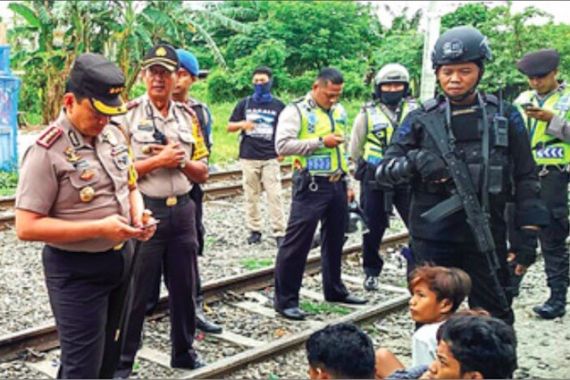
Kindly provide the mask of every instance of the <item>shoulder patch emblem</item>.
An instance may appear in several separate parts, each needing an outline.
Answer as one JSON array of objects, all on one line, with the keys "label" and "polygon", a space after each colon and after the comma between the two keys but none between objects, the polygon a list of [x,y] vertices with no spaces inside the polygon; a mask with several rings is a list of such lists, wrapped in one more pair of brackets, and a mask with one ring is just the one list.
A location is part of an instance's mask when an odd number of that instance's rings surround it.
[{"label": "shoulder patch emblem", "polygon": [[51,148],[52,145],[60,138],[64,131],[60,127],[53,125],[46,129],[36,141],[37,144],[47,149]]}]

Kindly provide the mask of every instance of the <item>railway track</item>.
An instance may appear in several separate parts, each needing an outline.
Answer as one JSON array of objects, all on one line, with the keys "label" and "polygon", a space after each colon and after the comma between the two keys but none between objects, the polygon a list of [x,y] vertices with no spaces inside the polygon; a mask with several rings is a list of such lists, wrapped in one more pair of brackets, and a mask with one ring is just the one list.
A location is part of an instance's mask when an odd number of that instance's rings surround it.
[{"label": "railway track", "polygon": [[[242,171],[238,169],[211,173],[208,182],[204,187],[204,197],[205,201],[227,198],[242,194],[243,191],[241,182],[235,184],[236,181],[241,181]],[[0,199],[0,231],[3,224],[14,224],[14,212],[12,211],[14,207],[15,196],[2,196]],[[291,183],[291,165],[281,165],[282,183],[284,187]],[[218,183],[233,182],[235,183],[228,183],[220,185]]]},{"label": "railway track", "polygon": [[[361,306],[343,305],[348,311],[346,315],[319,321],[310,319],[304,322],[297,322],[296,326],[304,324],[301,330],[270,341],[260,341],[233,331],[226,331],[221,335],[209,335],[215,339],[235,344],[244,348],[241,352],[212,362],[205,367],[192,371],[179,371],[180,378],[211,378],[229,374],[247,365],[282,354],[297,347],[305,342],[312,333],[326,324],[342,322],[362,322],[380,317],[400,309],[406,305],[408,300],[407,290],[396,286],[383,285],[381,289],[391,296],[383,302]],[[265,318],[279,318],[267,302],[251,302],[252,296],[254,300],[265,299],[260,290],[270,287],[273,282],[274,266],[247,273],[206,282],[203,287],[206,299],[209,303],[234,298],[237,293],[242,296],[241,300],[231,303],[231,307],[250,313],[261,315]],[[24,351],[43,352],[56,349],[58,345],[56,330],[54,325],[45,325],[0,337],[0,362],[19,358]],[[161,367],[169,368],[169,355],[153,348],[143,347],[139,353],[139,357]],[[25,362],[29,367],[53,377],[57,369],[48,358],[35,362]],[[307,262],[305,276],[313,276],[320,271],[320,255],[311,255]],[[408,233],[400,233],[385,237],[381,248],[405,243],[408,238]],[[317,302],[324,302],[321,292],[303,288],[300,297]],[[167,297],[162,297],[154,315],[148,318],[155,319],[163,317],[167,308]],[[351,246],[343,249],[343,255],[347,257],[361,251],[360,246]],[[362,279],[354,276],[343,276],[344,282],[362,285]]]}]

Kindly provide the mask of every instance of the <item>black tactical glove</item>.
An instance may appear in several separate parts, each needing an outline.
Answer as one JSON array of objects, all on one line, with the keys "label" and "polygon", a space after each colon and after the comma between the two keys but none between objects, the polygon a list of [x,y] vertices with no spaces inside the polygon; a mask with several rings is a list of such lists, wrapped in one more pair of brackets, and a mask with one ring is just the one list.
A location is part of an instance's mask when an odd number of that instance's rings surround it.
[{"label": "black tactical glove", "polygon": [[413,174],[413,165],[410,159],[406,157],[400,157],[382,161],[376,169],[375,178],[378,183],[382,186],[388,187],[406,182],[410,179]]},{"label": "black tactical glove", "polygon": [[445,163],[440,156],[428,150],[422,149],[417,150],[411,150],[407,156],[413,162],[415,170],[419,173],[423,181],[429,182],[439,181],[450,177],[449,172]]},{"label": "black tactical glove", "polygon": [[519,229],[520,246],[517,250],[515,260],[516,263],[528,268],[531,265],[536,261],[536,251],[538,235],[539,231],[534,229],[524,228]]}]

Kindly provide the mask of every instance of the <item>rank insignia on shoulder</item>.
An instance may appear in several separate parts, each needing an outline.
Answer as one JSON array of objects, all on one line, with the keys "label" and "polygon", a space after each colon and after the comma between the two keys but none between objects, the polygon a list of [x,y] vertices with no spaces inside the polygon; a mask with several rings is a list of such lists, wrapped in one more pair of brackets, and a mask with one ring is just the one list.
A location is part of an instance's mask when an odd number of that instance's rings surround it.
[{"label": "rank insignia on shoulder", "polygon": [[127,110],[130,110],[137,107],[141,104],[141,100],[134,99],[136,100],[129,101],[126,105]]},{"label": "rank insignia on shoulder", "polygon": [[177,102],[177,106],[195,118],[196,114],[195,112],[188,104],[180,102]]},{"label": "rank insignia on shoulder", "polygon": [[51,148],[52,145],[60,138],[63,133],[62,129],[55,125],[52,125],[44,131],[40,137],[36,141],[37,144],[47,149]]}]

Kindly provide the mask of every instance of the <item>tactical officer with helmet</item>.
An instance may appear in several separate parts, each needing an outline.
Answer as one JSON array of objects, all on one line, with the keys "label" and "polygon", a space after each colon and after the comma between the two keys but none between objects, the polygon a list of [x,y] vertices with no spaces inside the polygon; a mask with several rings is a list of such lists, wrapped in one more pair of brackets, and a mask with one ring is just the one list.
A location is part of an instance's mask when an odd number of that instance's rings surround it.
[{"label": "tactical officer with helmet", "polygon": [[347,129],[347,117],[344,109],[338,102],[342,92],[344,81],[341,73],[333,68],[324,68],[320,72],[313,85],[311,92],[286,107],[281,114],[277,126],[275,147],[279,155],[293,156],[293,192],[290,216],[283,243],[279,248],[276,260],[275,289],[275,309],[286,318],[300,320],[305,319],[305,313],[299,309],[299,293],[306,261],[319,220],[321,220],[321,254],[323,258],[322,273],[324,294],[326,301],[356,304],[362,304],[367,301],[349,294],[341,279],[341,263],[342,249],[347,218],[347,197],[352,198],[354,194],[351,189],[347,189],[347,160],[345,156],[344,140]]},{"label": "tactical officer with helmet", "polygon": [[135,292],[132,309],[128,324],[128,333],[116,377],[128,377],[131,372],[135,356],[140,344],[146,308],[150,296],[162,271],[169,294],[169,314],[171,325],[171,367],[193,369],[205,365],[192,347],[196,326],[194,287],[198,245],[196,228],[195,205],[189,194],[193,184],[206,182],[208,175],[208,166],[197,153],[208,151],[193,136],[192,132],[196,123],[193,111],[183,104],[171,101],[171,96],[179,66],[179,59],[173,47],[165,44],[157,44],[146,53],[142,62],[142,77],[147,89],[146,94],[128,103],[128,113],[120,120],[128,129],[135,158],[135,166],[139,176],[139,186],[146,205],[160,222],[155,237],[141,245],[134,278]]},{"label": "tactical officer with helmet", "polygon": [[566,242],[569,232],[568,186],[570,162],[570,88],[564,83],[557,80],[560,57],[555,49],[544,49],[526,54],[517,64],[519,71],[528,77],[528,82],[531,89],[520,94],[515,103],[520,109],[530,137],[530,143],[534,159],[537,165],[541,188],[541,196],[550,214],[550,225],[541,230],[539,236],[541,250],[544,256],[547,284],[550,289],[550,296],[546,302],[533,308],[534,312],[541,318],[550,319],[564,316],[569,282],[569,254]]},{"label": "tactical officer with helmet", "polygon": [[509,283],[506,246],[505,204],[514,191],[517,224],[524,242],[517,256],[518,270],[522,271],[534,261],[538,226],[548,223],[548,216],[539,196],[540,185],[528,141],[528,134],[521,116],[517,109],[493,96],[480,93],[476,88],[483,73],[485,61],[492,57],[485,37],[475,28],[462,26],[450,29],[441,35],[435,45],[432,61],[443,94],[423,104],[421,108],[411,112],[398,129],[377,170],[376,176],[380,182],[390,184],[411,183],[412,195],[409,224],[412,248],[416,262],[432,262],[438,265],[461,268],[470,275],[474,285],[469,300],[470,306],[483,308],[512,325],[514,317],[509,298],[504,289]]},{"label": "tactical officer with helmet", "polygon": [[119,127],[110,123],[110,117],[127,112],[120,97],[125,79],[119,68],[99,54],[86,53],[79,56],[72,67],[63,100],[64,108],[56,121],[46,129],[24,155],[16,197],[15,219],[17,236],[22,240],[46,242],[42,254],[47,289],[57,328],[61,351],[61,363],[57,378],[111,378],[117,365],[123,339],[122,328],[123,317],[127,312],[126,299],[130,281],[132,250],[130,239],[148,240],[157,229],[144,221],[142,199],[136,185],[136,177],[126,139]]},{"label": "tactical officer with helmet", "polygon": [[378,289],[378,278],[383,266],[383,261],[379,253],[380,242],[388,225],[393,203],[407,226],[409,210],[409,184],[394,186],[381,186],[374,178],[377,166],[382,161],[384,152],[394,132],[408,113],[417,107],[415,101],[408,96],[409,84],[409,74],[407,69],[399,64],[393,63],[383,66],[374,78],[374,101],[367,103],[356,117],[353,126],[350,144],[350,156],[353,162],[357,163],[355,178],[361,182],[360,192],[360,202],[367,220],[369,232],[363,235],[363,266],[365,274],[364,288],[370,291]]}]

